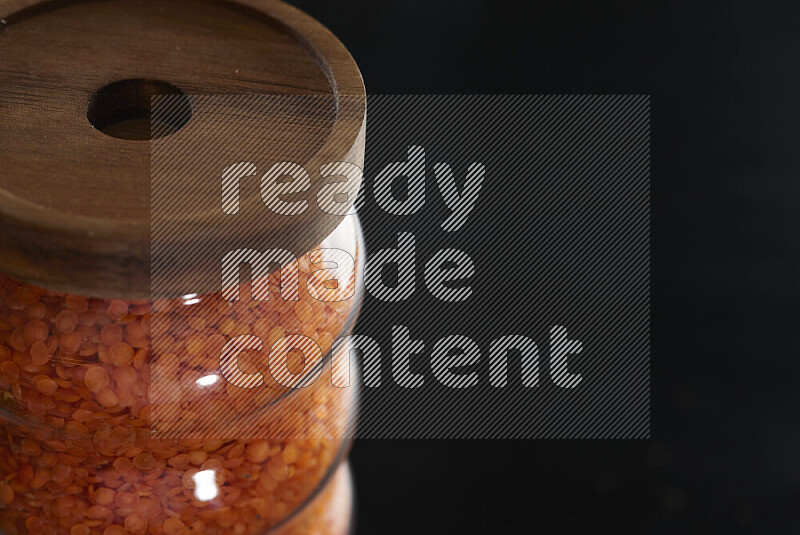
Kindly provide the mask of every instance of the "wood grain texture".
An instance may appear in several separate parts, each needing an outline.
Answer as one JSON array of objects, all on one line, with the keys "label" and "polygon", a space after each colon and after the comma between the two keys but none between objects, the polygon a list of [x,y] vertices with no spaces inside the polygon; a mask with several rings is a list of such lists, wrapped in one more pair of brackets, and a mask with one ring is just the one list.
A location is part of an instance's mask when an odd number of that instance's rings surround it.
[{"label": "wood grain texture", "polygon": [[[140,78],[164,81],[191,95],[267,95],[306,98],[312,105],[289,110],[226,110],[221,107],[196,110],[186,128],[162,140],[177,147],[212,135],[251,135],[255,141],[303,139],[291,156],[312,173],[311,198],[324,182],[314,172],[324,162],[347,161],[363,166],[366,103],[364,85],[356,65],[344,46],[323,26],[295,8],[274,0],[112,0],[62,1],[0,0],[0,263],[1,272],[53,289],[103,297],[148,297],[150,268],[150,190],[151,142],[119,139],[96,130],[87,119],[87,105],[95,92],[114,81]],[[258,217],[237,226],[244,234],[265,235],[300,255],[334,229],[341,218],[323,213],[313,203],[308,212],[291,221]],[[202,222],[202,228],[218,229],[230,222],[219,209],[199,212],[175,211],[176,220]],[[182,174],[176,187],[192,192],[191,172]],[[255,122],[269,126],[249,134],[246,125]],[[219,206],[219,198],[208,199],[208,206]],[[221,169],[206,169],[193,172],[219,173]],[[202,247],[203,231],[194,236]],[[267,164],[267,150],[258,165]],[[235,158],[235,151],[220,156]]]}]

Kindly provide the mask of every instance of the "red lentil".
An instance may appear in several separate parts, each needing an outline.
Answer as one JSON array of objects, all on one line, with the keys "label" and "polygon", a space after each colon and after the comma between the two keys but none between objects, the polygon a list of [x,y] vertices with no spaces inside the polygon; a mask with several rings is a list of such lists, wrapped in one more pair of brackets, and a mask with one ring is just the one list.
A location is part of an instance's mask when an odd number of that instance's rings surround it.
[{"label": "red lentil", "polygon": [[[0,436],[0,528],[11,535],[35,532],[62,535],[161,535],[193,533],[251,535],[264,532],[296,511],[321,484],[344,448],[343,429],[350,414],[352,391],[334,388],[324,379],[305,389],[289,391],[264,374],[267,388],[244,390],[221,382],[207,387],[220,411],[187,408],[200,397],[194,382],[216,371],[221,347],[237,334],[256,334],[268,349],[286,335],[305,334],[328,352],[334,338],[342,332],[353,302],[320,302],[301,290],[299,302],[284,302],[273,292],[269,301],[229,303],[218,296],[203,296],[197,305],[183,306],[180,300],[145,302],[94,299],[48,291],[0,275],[0,387],[10,409],[27,419],[29,425],[5,423],[6,433]],[[344,533],[329,516],[334,496],[329,488],[278,531],[282,534]],[[154,411],[150,388],[155,380],[178,376],[186,379],[166,394],[175,405],[174,422],[158,420],[164,409]],[[154,420],[169,432],[170,425],[191,421],[198,437],[159,438],[150,433]],[[289,371],[310,370],[308,356],[290,351],[288,360]],[[215,498],[202,499],[203,474],[212,471]],[[288,392],[291,396],[277,419],[267,408]],[[268,425],[270,438],[232,438]],[[301,266],[301,278],[309,275]]]}]

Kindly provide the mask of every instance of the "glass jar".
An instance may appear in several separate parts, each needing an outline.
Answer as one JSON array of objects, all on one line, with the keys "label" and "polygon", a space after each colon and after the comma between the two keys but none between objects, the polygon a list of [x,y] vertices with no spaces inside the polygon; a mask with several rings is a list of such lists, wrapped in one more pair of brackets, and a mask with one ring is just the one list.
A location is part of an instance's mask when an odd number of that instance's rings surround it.
[{"label": "glass jar", "polygon": [[[321,510],[292,515],[315,495],[347,455],[354,417],[357,388],[348,368],[334,369],[331,348],[335,339],[351,332],[362,298],[363,242],[357,216],[349,216],[322,244],[280,273],[298,270],[300,281],[299,300],[285,300],[274,283],[268,300],[227,301],[221,294],[192,295],[154,301],[93,298],[49,290],[0,275],[0,387],[4,433],[0,438],[0,528],[10,534],[39,532],[68,535],[165,533],[261,534],[278,525],[280,533],[315,532],[300,516],[324,516],[333,497],[317,497],[309,507]],[[232,385],[223,375],[220,356],[227,340],[242,336],[262,339],[272,355],[291,336],[301,336],[318,344],[317,360],[309,352],[289,351],[281,369],[264,370],[271,359],[261,351],[253,351],[251,361],[237,353],[238,366],[251,377],[270,378],[253,388]],[[322,302],[310,294],[313,258],[334,247],[353,251],[356,269],[349,281],[336,289],[353,296],[342,301]],[[336,373],[348,372],[349,385],[337,380]],[[156,330],[161,328],[161,343],[152,343]],[[295,383],[279,380],[281,371]]]},{"label": "glass jar", "polygon": [[[343,533],[348,527],[351,491],[346,461],[355,420],[358,369],[351,365],[349,347],[336,341],[351,331],[361,304],[364,246],[359,221],[351,209],[362,177],[367,98],[358,68],[344,46],[320,23],[278,0],[75,0],[17,0],[0,4],[0,111],[0,162],[0,423],[0,531],[10,534],[122,535]],[[274,250],[291,256],[231,278],[226,252]],[[156,110],[159,97],[179,107]],[[304,175],[292,184],[285,169]],[[297,290],[285,292],[286,282],[295,280]]]}]

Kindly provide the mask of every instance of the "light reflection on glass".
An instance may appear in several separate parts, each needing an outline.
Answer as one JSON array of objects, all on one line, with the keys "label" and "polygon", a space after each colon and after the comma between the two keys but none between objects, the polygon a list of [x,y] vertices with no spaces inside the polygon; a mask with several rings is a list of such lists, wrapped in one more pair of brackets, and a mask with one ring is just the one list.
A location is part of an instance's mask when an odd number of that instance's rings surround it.
[{"label": "light reflection on glass", "polygon": [[219,380],[219,376],[215,374],[204,376],[196,380],[196,384],[199,386],[209,386],[214,384]]},{"label": "light reflection on glass", "polygon": [[210,501],[217,497],[218,493],[218,488],[216,482],[216,475],[214,470],[204,470],[198,472],[192,476],[195,486],[194,493],[197,499],[201,501]]}]

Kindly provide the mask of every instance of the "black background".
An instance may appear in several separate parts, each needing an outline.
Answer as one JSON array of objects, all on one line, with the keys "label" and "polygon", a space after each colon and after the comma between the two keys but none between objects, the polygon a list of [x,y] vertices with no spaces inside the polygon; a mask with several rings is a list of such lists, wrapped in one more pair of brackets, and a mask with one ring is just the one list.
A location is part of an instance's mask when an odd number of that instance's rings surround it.
[{"label": "black background", "polygon": [[[631,93],[652,95],[652,439],[644,441],[414,441],[358,440],[352,452],[358,499],[357,533],[482,533],[505,532],[566,533],[795,533],[800,525],[800,439],[798,381],[797,193],[798,87],[800,80],[800,11],[794,2],[646,2],[336,1],[297,1],[293,2],[326,24],[348,47],[359,64],[370,94],[562,94]],[[373,230],[365,217],[367,243]],[[361,315],[371,313],[369,299]]]}]

